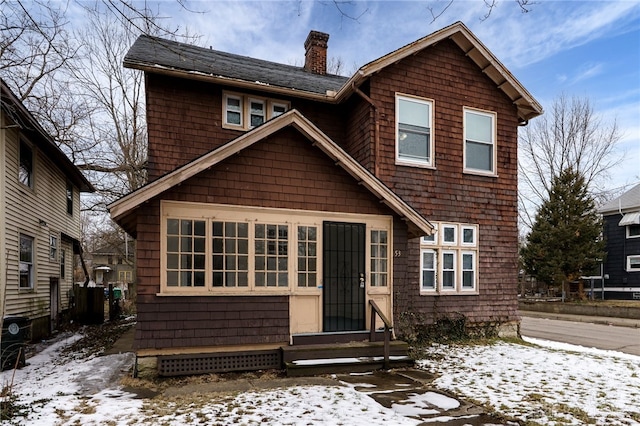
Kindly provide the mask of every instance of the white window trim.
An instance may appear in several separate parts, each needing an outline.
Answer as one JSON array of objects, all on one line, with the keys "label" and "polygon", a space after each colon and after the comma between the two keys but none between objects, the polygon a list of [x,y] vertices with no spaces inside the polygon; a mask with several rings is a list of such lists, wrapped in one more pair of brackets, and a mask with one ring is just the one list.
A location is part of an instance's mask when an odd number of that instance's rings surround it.
[{"label": "white window trim", "polygon": [[[420,251],[420,275],[419,279],[420,283],[420,294],[434,294],[438,292],[438,268],[438,250],[434,248],[422,248]],[[434,258],[434,288],[424,288],[423,273],[425,271],[424,264],[424,253],[431,253]]]},{"label": "white window trim", "polygon": [[640,261],[640,255],[629,255],[628,257],[627,255],[627,260],[626,271],[629,272],[640,272],[640,267],[638,268],[631,268],[631,260],[634,259],[638,259],[636,260]]},{"label": "white window trim", "polygon": [[[463,107],[463,141],[462,139],[463,147],[463,172],[465,173],[496,177],[497,177],[497,152],[498,148],[497,143],[497,115],[495,112],[469,107]],[[474,114],[489,116],[492,120],[492,136],[493,140],[491,145],[492,147],[492,166],[493,170],[489,171],[467,167],[467,157],[466,153],[467,149],[466,128],[466,112],[476,113]],[[490,145],[485,142],[479,141],[474,142]]]},{"label": "white window trim", "polygon": [[[444,294],[451,293],[455,293],[459,291],[460,283],[460,273],[458,265],[458,261],[459,251],[455,249],[444,249],[439,251],[440,256],[439,263],[441,266],[438,270],[440,277],[439,281],[440,283],[440,292]],[[444,272],[449,272],[453,271],[454,282],[453,283],[453,287],[444,287]],[[453,263],[453,268],[445,271],[444,266],[444,255],[452,255]]]},{"label": "white window trim", "polygon": [[253,126],[251,122],[253,114],[252,107],[252,103],[258,104],[262,105],[262,122],[260,125],[265,123],[268,119],[267,120],[268,109],[267,104],[267,100],[262,98],[248,97],[247,108],[248,112],[247,117],[247,128],[252,129],[258,126]]},{"label": "white window trim", "polygon": [[[390,294],[393,281],[392,250],[393,234],[393,219],[389,216],[280,209],[185,202],[161,201],[160,292],[156,295],[182,295],[186,296],[197,295],[266,295],[319,294],[322,290],[322,252],[322,227],[324,221],[334,221],[360,223],[366,223],[365,238],[365,277],[367,294]],[[255,223],[282,224],[289,224],[289,254],[288,263],[289,283],[287,287],[217,287],[211,286],[212,260],[212,242],[210,224],[212,220],[238,222],[248,222],[251,229]],[[206,220],[205,279],[205,287],[167,287],[166,282],[166,252],[167,246],[166,221],[168,219]],[[315,287],[297,287],[297,280],[297,241],[297,225],[317,226],[318,258],[317,272],[318,279]],[[371,230],[387,230],[389,243],[387,286],[371,287],[370,252],[370,240]],[[249,247],[249,257],[254,256],[255,241],[250,238]],[[254,270],[250,268],[249,273],[253,274]]]},{"label": "white window trim", "polygon": [[[229,93],[224,93],[223,98],[223,127],[231,128],[236,129],[244,129],[245,115],[244,108],[245,102],[243,102],[243,96],[235,94]],[[240,106],[240,111],[232,111],[240,113],[240,124],[230,123],[227,121],[228,103],[227,99],[238,99]]]},{"label": "white window trim", "polygon": [[[459,228],[457,224],[447,223],[441,223],[440,226],[442,232],[440,233],[441,239],[439,244],[444,247],[453,247],[458,245],[459,233]],[[445,241],[446,228],[454,228],[454,241]]]},{"label": "white window trim", "polygon": [[[438,231],[441,236],[437,237],[434,241],[427,241],[422,238],[420,240],[420,258],[419,262],[420,268],[419,273],[420,295],[477,295],[479,292],[479,226],[475,224],[440,222],[431,222]],[[427,289],[423,288],[423,253],[426,251],[436,253],[436,289]],[[450,252],[454,257],[454,266],[455,284],[454,288],[443,288],[443,255]],[[474,288],[463,287],[463,255],[470,254],[473,256]],[[474,229],[474,243],[462,243],[462,229]],[[445,227],[451,227],[455,229],[455,243],[444,242],[444,231]]]},{"label": "white window trim", "polygon": [[[466,247],[477,247],[478,234],[477,229],[478,227],[475,225],[461,225],[460,228],[460,245]],[[470,229],[473,231],[473,242],[469,243],[464,241],[464,231]]]},{"label": "white window trim", "polygon": [[421,244],[426,245],[438,245],[438,240],[439,236],[438,231],[438,224],[436,223],[432,223],[433,227],[434,227],[432,236],[430,236],[434,239],[427,239],[427,237],[421,237]]},{"label": "white window trim", "polygon": [[[460,286],[461,292],[475,292],[477,285],[477,252],[469,250],[460,250]],[[471,270],[473,273],[473,283],[472,287],[464,287],[464,272],[469,270],[464,269],[463,255],[471,255],[473,260],[473,269]]]},{"label": "white window trim", "polygon": [[[251,126],[251,102],[258,102],[263,104],[264,122],[265,122],[275,117],[273,113],[273,106],[281,106],[285,108],[285,112],[290,109],[290,103],[285,101],[257,96],[251,96],[236,92],[231,92],[223,91],[222,104],[223,102],[223,110],[222,127],[224,128],[236,130],[244,130],[244,131],[253,129],[256,126]],[[238,99],[240,102],[240,119],[241,123],[239,125],[227,122],[227,98]]]},{"label": "white window trim", "polygon": [[628,225],[624,227],[626,228],[625,229],[626,239],[629,239],[640,238],[640,234],[638,235],[630,235],[630,230],[632,225]]},{"label": "white window trim", "polygon": [[59,243],[59,238],[57,235],[51,234],[49,236],[49,259],[52,261],[57,261],[58,259]]},{"label": "white window trim", "polygon": [[[434,118],[435,101],[432,99],[419,97],[400,93],[396,93],[395,106],[395,161],[397,165],[401,165],[426,168],[435,168],[435,143]],[[400,101],[402,100],[429,105],[429,136],[429,156],[428,160],[409,159],[400,157],[398,136],[399,134],[399,117]]]}]

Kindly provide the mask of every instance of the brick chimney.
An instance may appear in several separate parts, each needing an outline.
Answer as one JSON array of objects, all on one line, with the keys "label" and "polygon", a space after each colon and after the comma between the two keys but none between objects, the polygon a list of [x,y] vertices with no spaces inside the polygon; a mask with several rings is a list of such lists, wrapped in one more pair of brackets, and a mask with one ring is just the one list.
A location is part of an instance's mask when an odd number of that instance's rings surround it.
[{"label": "brick chimney", "polygon": [[304,44],[305,50],[305,60],[304,69],[315,74],[326,75],[327,71],[326,69],[327,65],[327,50],[329,34],[311,30]]}]

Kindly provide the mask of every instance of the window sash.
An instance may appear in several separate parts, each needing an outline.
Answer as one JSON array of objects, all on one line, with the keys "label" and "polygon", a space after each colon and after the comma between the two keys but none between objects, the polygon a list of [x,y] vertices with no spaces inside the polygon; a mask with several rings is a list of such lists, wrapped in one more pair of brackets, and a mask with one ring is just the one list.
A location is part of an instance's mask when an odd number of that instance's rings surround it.
[{"label": "window sash", "polygon": [[462,251],[461,254],[461,260],[462,280],[461,282],[463,290],[474,290],[476,282],[476,271],[475,256],[475,252]]},{"label": "window sash", "polygon": [[67,213],[71,215],[73,214],[73,186],[71,183],[67,183],[66,191],[66,195]]},{"label": "window sash", "polygon": [[249,128],[253,128],[258,126],[262,124],[266,121],[265,118],[266,117],[265,102],[261,100],[253,99],[249,99]]},{"label": "window sash", "polygon": [[626,228],[626,238],[636,238],[640,237],[640,225],[632,224],[634,225],[627,225]]},{"label": "window sash", "polygon": [[51,260],[57,260],[58,243],[58,239],[55,235],[50,235],[49,242],[50,240],[50,247],[49,256]]},{"label": "window sash", "polygon": [[495,123],[496,119],[495,114],[491,113],[467,109],[464,109],[464,166],[465,170],[487,173],[495,173]]},{"label": "window sash", "polygon": [[317,287],[318,283],[318,229],[316,226],[298,225],[297,230],[298,234],[297,239],[298,250],[297,257],[297,287]]},{"label": "window sash", "polygon": [[627,256],[627,272],[640,272],[640,255],[633,255],[631,256]]},{"label": "window sash", "polygon": [[420,285],[422,290],[433,291],[437,290],[437,251],[430,249],[423,249],[421,252],[421,258],[420,269],[421,273],[420,278]]},{"label": "window sash", "polygon": [[442,291],[452,290],[456,290],[457,286],[457,275],[456,262],[457,260],[456,251],[442,251],[441,265],[442,265],[441,271],[442,277]]},{"label": "window sash", "polygon": [[243,101],[241,96],[225,95],[225,123],[234,126],[243,126]]},{"label": "window sash", "polygon": [[396,159],[400,161],[406,161],[412,163],[418,163],[428,165],[432,165],[432,149],[433,145],[432,130],[432,118],[433,104],[430,100],[396,96]]}]

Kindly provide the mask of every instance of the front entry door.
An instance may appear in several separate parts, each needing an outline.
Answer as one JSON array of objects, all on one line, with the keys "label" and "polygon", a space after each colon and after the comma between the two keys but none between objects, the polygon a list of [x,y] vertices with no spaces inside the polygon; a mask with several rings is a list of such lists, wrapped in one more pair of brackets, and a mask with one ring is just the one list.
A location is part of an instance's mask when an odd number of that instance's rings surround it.
[{"label": "front entry door", "polygon": [[334,222],[324,222],[323,229],[323,332],[343,331],[365,330],[365,224]]}]

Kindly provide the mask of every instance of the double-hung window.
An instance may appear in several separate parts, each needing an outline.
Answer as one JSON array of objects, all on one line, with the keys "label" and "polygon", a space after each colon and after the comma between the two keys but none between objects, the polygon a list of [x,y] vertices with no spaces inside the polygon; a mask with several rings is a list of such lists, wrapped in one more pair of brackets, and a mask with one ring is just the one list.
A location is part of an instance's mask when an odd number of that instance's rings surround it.
[{"label": "double-hung window", "polygon": [[49,239],[50,243],[50,250],[49,257],[50,255],[50,260],[55,261],[57,261],[58,247],[58,237],[54,235],[50,235]]},{"label": "double-hung window", "polygon": [[33,289],[34,283],[34,239],[31,237],[20,233],[20,242],[19,283],[19,289],[23,290],[28,289]]},{"label": "double-hung window", "polygon": [[266,115],[265,106],[265,102],[262,100],[250,99],[249,103],[250,107],[250,128],[258,126],[262,124],[266,121],[265,119]]},{"label": "double-hung window", "polygon": [[73,199],[74,197],[73,186],[71,183],[67,182],[66,189],[66,208],[67,212],[69,215],[73,215]]},{"label": "double-hung window", "polygon": [[632,256],[627,256],[627,272],[640,272],[640,255],[630,255]]},{"label": "double-hung window", "polygon": [[464,111],[464,168],[466,172],[495,175],[496,171],[495,166],[496,146],[495,142],[496,126],[496,116],[494,113],[465,108]]},{"label": "double-hung window", "polygon": [[433,223],[436,231],[433,235],[421,238],[420,263],[420,288],[421,294],[453,294],[476,293],[478,281],[477,272],[478,246],[478,226],[471,224],[439,223]]},{"label": "double-hung window", "polygon": [[396,95],[396,162],[402,164],[420,166],[433,166],[433,133],[432,129],[433,113],[433,101],[425,99]]}]

